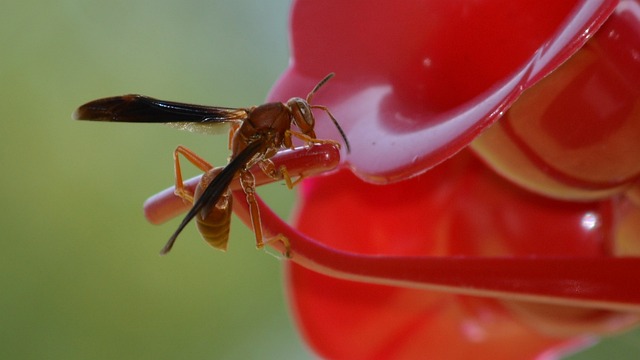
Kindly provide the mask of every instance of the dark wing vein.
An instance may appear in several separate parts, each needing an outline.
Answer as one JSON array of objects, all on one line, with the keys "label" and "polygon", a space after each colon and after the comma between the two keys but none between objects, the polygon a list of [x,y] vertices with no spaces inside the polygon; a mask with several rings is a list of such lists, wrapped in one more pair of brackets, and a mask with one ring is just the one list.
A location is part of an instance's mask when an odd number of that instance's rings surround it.
[{"label": "dark wing vein", "polygon": [[81,106],[74,112],[73,117],[79,120],[155,123],[180,122],[195,122],[199,123],[236,121],[245,119],[248,113],[248,109],[238,108],[231,108],[197,105],[161,100],[141,95],[126,95],[95,100]]}]

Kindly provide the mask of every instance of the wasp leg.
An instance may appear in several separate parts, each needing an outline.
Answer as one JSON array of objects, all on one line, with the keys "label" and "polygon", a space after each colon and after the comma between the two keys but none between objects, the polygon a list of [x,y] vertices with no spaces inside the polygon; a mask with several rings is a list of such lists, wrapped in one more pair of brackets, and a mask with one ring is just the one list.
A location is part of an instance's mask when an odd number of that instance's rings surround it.
[{"label": "wasp leg", "polygon": [[268,159],[264,159],[260,161],[259,160],[258,165],[263,172],[264,173],[271,178],[276,180],[280,180],[281,178],[281,174],[276,170],[275,165],[272,160]]},{"label": "wasp leg", "polygon": [[291,189],[294,187],[304,179],[304,175],[299,175],[296,179],[292,181],[292,179],[286,167],[287,166],[282,165],[281,167],[280,165],[279,171],[286,183],[288,188]]},{"label": "wasp leg", "polygon": [[[347,148],[347,153],[350,153],[350,146],[347,138],[346,135],[343,130],[334,116],[326,106],[320,105],[311,105],[310,107],[313,109],[319,109],[325,112],[329,116],[331,120],[334,124],[345,142],[346,150]],[[310,92],[309,96],[313,95]]]},{"label": "wasp leg", "polygon": [[[247,170],[242,170],[240,173],[240,181],[243,189],[246,195],[246,199],[249,205],[250,215],[256,240],[256,247],[261,250],[264,246],[276,241],[281,241],[285,248],[284,255],[287,259],[291,257],[290,250],[290,242],[284,235],[280,234],[277,235],[264,241],[258,204],[256,200],[255,191],[255,177]],[[288,182],[292,182],[284,166],[282,166],[279,171],[286,173],[285,178]],[[272,172],[265,172],[271,177]],[[274,167],[273,163],[269,161],[272,168]],[[292,186],[299,182],[297,181]]]},{"label": "wasp leg", "polygon": [[251,220],[256,241],[256,247],[259,249],[263,248],[264,244],[263,239],[261,221],[258,205],[255,194],[255,177],[247,170],[240,170],[240,182],[246,197],[247,202],[249,206]]},{"label": "wasp leg", "polygon": [[175,185],[174,194],[192,205],[194,201],[194,196],[193,192],[187,190],[184,186],[179,157],[181,155],[199,169],[206,172],[212,169],[212,165],[189,149],[179,145],[175,150],[173,155],[174,159]]},{"label": "wasp leg", "polygon": [[258,163],[259,166],[264,173],[268,176],[272,178],[277,180],[284,179],[286,184],[289,189],[293,189],[304,177],[303,175],[299,175],[294,181],[288,171],[285,165],[282,165],[276,170],[275,164],[269,159],[264,159]]},{"label": "wasp leg", "polygon": [[288,130],[286,130],[284,136],[283,142],[285,146],[289,148],[294,149],[292,140],[292,136],[294,136],[305,142],[306,145],[315,144],[328,144],[336,146],[341,147],[340,143],[334,140],[326,139],[320,139],[314,138],[299,132]]},{"label": "wasp leg", "polygon": [[293,256],[291,256],[290,246],[290,242],[287,237],[281,234],[279,234],[265,241],[264,244],[267,245],[276,242],[280,241],[284,246],[285,250],[283,254],[285,258],[289,259]]},{"label": "wasp leg", "polygon": [[290,256],[290,249],[289,240],[282,235],[278,235],[263,242],[263,237],[260,214],[258,205],[255,194],[255,177],[247,170],[242,170],[240,173],[240,181],[243,189],[246,195],[246,199],[249,205],[250,215],[256,240],[256,247],[261,250],[265,245],[275,241],[281,241],[285,247],[285,255],[288,259]]}]

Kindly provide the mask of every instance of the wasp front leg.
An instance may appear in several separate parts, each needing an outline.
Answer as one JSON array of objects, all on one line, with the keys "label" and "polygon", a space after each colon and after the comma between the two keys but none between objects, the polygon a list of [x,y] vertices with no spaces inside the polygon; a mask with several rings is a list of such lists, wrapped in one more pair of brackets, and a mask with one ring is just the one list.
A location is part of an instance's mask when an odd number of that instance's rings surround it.
[{"label": "wasp front leg", "polygon": [[306,145],[315,144],[328,144],[336,146],[341,147],[341,145],[338,141],[327,139],[318,139],[302,133],[290,130],[286,130],[283,141],[284,146],[291,149],[294,149],[292,138],[294,136],[305,142]]}]

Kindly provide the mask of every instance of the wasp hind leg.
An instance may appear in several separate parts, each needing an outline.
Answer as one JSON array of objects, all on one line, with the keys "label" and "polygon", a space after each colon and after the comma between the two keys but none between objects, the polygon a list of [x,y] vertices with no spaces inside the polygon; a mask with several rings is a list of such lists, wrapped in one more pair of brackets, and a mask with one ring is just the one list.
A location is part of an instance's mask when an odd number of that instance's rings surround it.
[{"label": "wasp hind leg", "polygon": [[290,248],[290,243],[288,239],[288,238],[281,234],[279,234],[275,236],[270,238],[265,241],[264,242],[265,246],[276,242],[280,242],[282,243],[284,247],[284,251],[281,255],[288,259],[292,258],[292,256]]},{"label": "wasp hind leg", "polygon": [[174,194],[192,205],[194,201],[194,193],[185,188],[179,159],[179,155],[181,155],[199,169],[206,173],[214,167],[205,160],[186,147],[178,146],[175,150],[173,155],[174,161],[175,183],[175,187]]}]

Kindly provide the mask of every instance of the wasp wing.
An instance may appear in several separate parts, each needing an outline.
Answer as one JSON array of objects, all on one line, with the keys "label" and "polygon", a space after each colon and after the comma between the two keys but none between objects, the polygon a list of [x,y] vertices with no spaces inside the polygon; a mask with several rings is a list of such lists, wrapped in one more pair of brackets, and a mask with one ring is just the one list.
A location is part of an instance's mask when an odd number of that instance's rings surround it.
[{"label": "wasp wing", "polygon": [[241,121],[247,118],[250,109],[217,107],[182,103],[157,99],[141,95],[125,95],[98,99],[87,103],[79,107],[73,114],[73,118],[79,120],[126,122],[157,123],[215,123],[235,121]]}]

